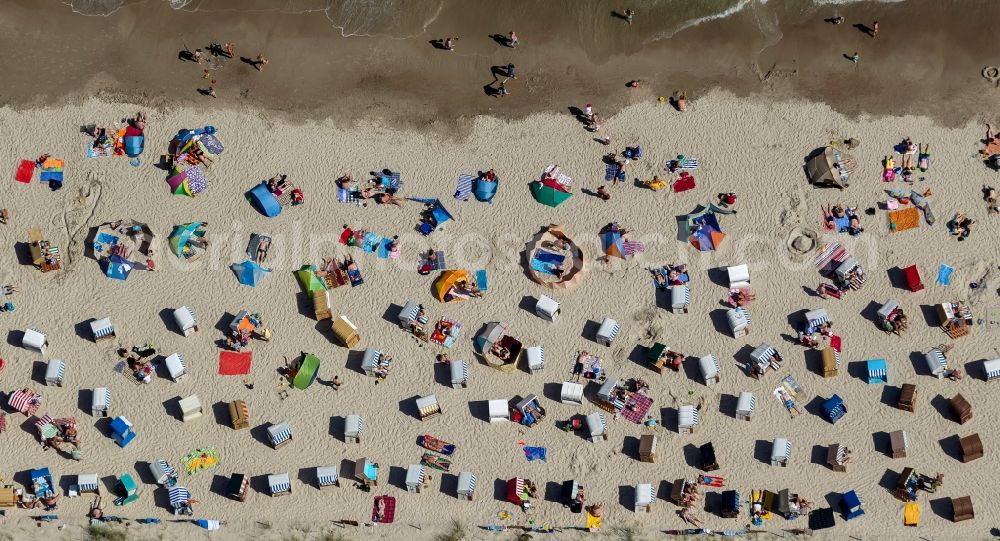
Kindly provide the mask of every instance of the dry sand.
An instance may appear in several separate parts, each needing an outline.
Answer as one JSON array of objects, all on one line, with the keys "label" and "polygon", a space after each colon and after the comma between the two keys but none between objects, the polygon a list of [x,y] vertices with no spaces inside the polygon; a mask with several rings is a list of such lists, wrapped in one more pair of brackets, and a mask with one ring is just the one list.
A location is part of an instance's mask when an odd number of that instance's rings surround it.
[{"label": "dry sand", "polygon": [[[976,371],[959,383],[929,377],[920,353],[947,340],[927,306],[941,301],[971,300],[978,319],[997,307],[993,289],[972,300],[967,284],[996,263],[997,220],[986,213],[979,186],[994,179],[976,157],[980,125],[948,130],[919,117],[848,119],[819,104],[768,105],[717,93],[698,101],[683,116],[664,105],[637,104],[606,120],[604,132],[618,143],[641,142],[646,151],[608,203],[578,192],[603,178],[602,147],[570,115],[540,114],[515,123],[479,116],[466,140],[443,140],[375,125],[285,124],[259,114],[178,109],[151,113],[143,164],[137,170],[118,157],[87,161],[77,125],[97,121],[109,125],[138,107],[104,102],[26,111],[0,110],[9,162],[46,152],[67,159],[66,187],[54,194],[38,183],[6,185],[2,206],[11,210],[13,221],[0,229],[8,254],[2,282],[20,285],[16,311],[0,316],[8,332],[2,386],[5,392],[29,385],[45,395],[44,413],[78,418],[85,447],[80,463],[43,451],[21,414],[9,415],[10,430],[0,438],[0,471],[22,484],[28,468],[49,466],[65,488],[77,473],[96,472],[104,478],[138,472],[143,496],[132,506],[106,511],[128,517],[167,516],[164,492],[151,484],[145,463],[162,457],[179,467],[181,456],[200,446],[215,446],[222,456],[219,468],[180,478],[199,501],[194,515],[230,521],[214,538],[311,539],[326,530],[348,537],[429,538],[458,521],[467,529],[494,522],[497,510],[515,511],[502,500],[501,481],[517,475],[534,479],[547,495],[566,479],[579,479],[593,500],[606,502],[605,531],[632,527],[651,538],[657,530],[683,527],[673,504],[661,499],[650,514],[632,513],[630,486],[654,482],[664,498],[671,480],[697,472],[686,460],[692,446],[713,440],[728,485],[746,497],[753,488],[790,489],[824,507],[852,488],[865,500],[866,516],[829,530],[829,538],[984,537],[998,517],[992,487],[999,483],[994,423],[998,404]],[[904,136],[931,143],[935,162],[919,188],[930,188],[938,225],[891,235],[883,212],[865,217],[862,237],[835,236],[868,269],[868,284],[840,300],[821,300],[807,292],[821,280],[810,262],[791,257],[784,244],[795,226],[821,232],[820,204],[840,202],[865,208],[884,198],[880,159]],[[612,421],[610,441],[592,443],[557,429],[554,423],[597,406],[570,407],[554,400],[579,348],[599,352],[614,378],[642,377],[650,382],[656,418],[664,417],[657,463],[639,463],[628,451],[645,429],[624,420]],[[333,290],[334,308],[358,324],[363,340],[353,353],[331,342],[326,323],[317,323],[291,271],[324,255],[353,254],[365,277],[364,286]],[[439,196],[457,219],[426,239],[413,232],[420,206],[362,208],[336,203],[333,179],[348,170],[358,178],[382,166],[402,170],[405,196]],[[156,272],[135,272],[125,284],[105,279],[96,262],[81,255],[88,228],[119,217],[146,221],[159,236]],[[210,171],[210,189],[193,199],[171,195],[155,162],[176,129],[214,124],[227,149]],[[576,290],[551,292],[528,280],[519,264],[522,247],[539,226],[558,222],[585,247],[590,269]],[[449,354],[472,364],[468,389],[446,387],[433,358],[442,348],[418,344],[395,323],[395,310],[409,298],[424,303],[432,320],[445,315],[464,323],[463,336]],[[235,377],[216,376],[220,326],[242,308],[259,311],[275,332],[272,343],[253,343],[252,392]],[[547,365],[542,373],[500,373],[474,360],[471,340],[482,323],[506,319],[523,344],[545,346]],[[401,488],[406,466],[420,460],[415,438],[427,432],[457,444],[453,471],[472,471],[480,478],[475,502],[456,500],[453,477],[434,472],[430,491],[414,495]],[[429,277],[415,273],[417,253],[429,245],[446,251],[451,266],[490,272],[490,290],[486,298],[444,305],[432,299]],[[720,251],[702,254],[676,239],[675,217],[725,190],[739,193],[738,214],[721,221],[728,236]],[[815,354],[785,340],[799,325],[789,314],[826,307],[844,341],[845,369],[833,380],[817,375]],[[140,387],[113,373],[115,346],[148,342],[189,359],[191,375],[177,384],[163,377]],[[802,173],[802,158],[815,147],[847,136],[861,139],[855,181],[847,191],[812,189]],[[720,330],[724,287],[710,279],[714,268],[748,262],[756,295],[750,337],[735,339]],[[635,361],[655,338],[693,357],[715,353],[723,364],[721,384],[710,388],[693,379],[697,360],[688,360],[683,372],[657,375]],[[906,465],[926,474],[945,473],[945,486],[929,499],[922,493],[923,520],[916,531],[902,527],[902,504],[885,489]],[[656,306],[647,266],[685,261],[691,268],[691,313],[676,316]],[[267,220],[242,198],[247,188],[277,173],[286,173],[305,190],[306,203]],[[806,389],[805,405],[838,392],[850,410],[835,426],[809,412],[791,420],[770,392],[789,373]],[[387,475],[371,495],[345,485],[321,493],[313,484],[313,467],[333,464],[348,469],[362,455],[377,460]],[[320,379],[346,378],[341,392],[317,384],[279,400],[277,367],[303,349],[321,357]],[[538,393],[550,415],[534,429],[483,421],[484,400]],[[698,189],[680,195],[632,187],[631,177],[649,178],[678,152],[699,158]],[[15,262],[13,248],[35,224],[63,249],[66,270],[46,275]],[[107,385],[114,391],[113,413],[133,420],[139,437],[125,449],[118,448],[89,414],[89,388]],[[256,288],[241,287],[226,266],[241,259],[250,232],[272,235],[271,274]],[[393,262],[334,244],[344,223],[402,236],[403,257]],[[200,262],[185,267],[167,252],[166,238],[174,224],[207,220],[213,245]],[[598,229],[614,219],[636,232],[648,251],[627,262],[597,263]],[[555,210],[532,201],[526,186],[550,162],[576,179],[576,196]],[[493,205],[451,199],[457,174],[494,167],[503,181]],[[765,341],[778,346],[787,363],[757,382],[736,368],[734,355]],[[970,336],[956,341],[948,357],[958,365],[995,356],[996,329],[978,325]],[[368,520],[375,493],[398,497],[397,523],[368,530],[334,528],[330,520]],[[888,297],[898,298],[913,324],[903,336],[887,336],[867,317]],[[357,370],[358,348],[380,348],[398,360],[389,378],[380,385]],[[584,520],[554,501],[539,501],[529,518],[515,512],[516,522],[581,527]],[[672,410],[681,399],[708,401],[699,433],[677,435]],[[89,497],[61,501],[62,537],[80,538]],[[857,464],[851,473],[834,473],[822,464],[826,446],[837,441],[855,449]],[[955,459],[952,437],[980,432],[988,455],[968,465]],[[917,263],[928,289],[915,295],[894,285],[886,269]],[[186,339],[173,330],[168,310],[191,305],[203,322],[201,331]],[[233,470],[253,475],[253,492],[244,504],[218,494]],[[859,360],[887,358],[890,386],[869,385],[856,375]],[[52,346],[45,357],[11,345],[27,326],[47,331]],[[131,526],[135,538],[203,535],[195,525]],[[961,244],[949,236],[944,223],[958,210],[979,220],[971,239]],[[732,396],[745,389],[759,396],[758,413],[751,423],[731,417]],[[68,362],[65,387],[41,387],[38,368],[50,357]],[[425,423],[413,417],[413,396],[436,392],[445,414]],[[562,302],[563,316],[553,324],[533,316],[531,299],[545,292]],[[972,423],[959,427],[941,403],[960,391],[976,410]],[[206,404],[206,417],[184,424],[176,416],[176,398],[194,393]],[[760,461],[775,437],[790,437],[794,449],[787,469]],[[593,328],[604,315],[618,319],[623,331],[610,349],[593,343]],[[252,430],[233,431],[223,404],[237,398],[250,403]],[[909,431],[910,458],[888,459],[880,432]],[[119,340],[95,344],[87,338],[87,320],[112,316]],[[343,443],[340,418],[355,411],[365,416],[366,430],[361,444]],[[263,442],[264,425],[288,420],[295,439],[278,451]],[[289,472],[294,480],[293,496],[273,499],[264,494],[267,473]],[[953,526],[946,497],[972,495],[976,519]],[[3,521],[11,538],[38,533],[29,516],[40,513],[12,510]],[[899,384],[918,385],[919,405],[915,414],[893,408]],[[745,504],[738,520],[701,513],[709,528],[740,528],[747,523]],[[518,443],[548,447],[548,461],[527,463]],[[933,285],[937,266],[944,261],[956,268],[951,288]],[[776,518],[765,525],[771,531],[807,525]],[[41,527],[56,537],[56,523]]]}]

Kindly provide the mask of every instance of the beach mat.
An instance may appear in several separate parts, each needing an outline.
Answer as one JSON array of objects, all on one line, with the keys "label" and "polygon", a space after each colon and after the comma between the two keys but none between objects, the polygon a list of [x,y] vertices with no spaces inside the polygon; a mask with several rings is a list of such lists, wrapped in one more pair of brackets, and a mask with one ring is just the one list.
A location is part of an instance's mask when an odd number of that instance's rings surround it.
[{"label": "beach mat", "polygon": [[892,211],[888,213],[889,218],[890,230],[895,233],[900,232],[919,227],[920,221],[920,211],[915,207],[909,207],[900,210]]},{"label": "beach mat", "polygon": [[244,352],[226,351],[220,351],[219,356],[219,362],[218,375],[244,375],[250,372],[252,361],[252,352],[248,351]]},{"label": "beach mat", "polygon": [[35,169],[35,162],[28,160],[21,160],[14,177],[17,182],[24,183],[30,183]]}]

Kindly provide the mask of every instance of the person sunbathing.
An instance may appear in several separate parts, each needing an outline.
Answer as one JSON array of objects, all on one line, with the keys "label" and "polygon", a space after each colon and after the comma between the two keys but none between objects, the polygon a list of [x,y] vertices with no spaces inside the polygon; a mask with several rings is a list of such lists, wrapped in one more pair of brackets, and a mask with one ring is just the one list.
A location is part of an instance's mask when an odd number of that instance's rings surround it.
[{"label": "person sunbathing", "polygon": [[504,361],[509,360],[511,355],[510,351],[506,348],[497,343],[492,346],[490,350],[491,353],[499,358]]},{"label": "person sunbathing", "polygon": [[667,288],[667,280],[659,270],[660,269],[649,269],[654,279],[655,284],[657,289],[663,290]]},{"label": "person sunbathing", "polygon": [[385,192],[377,193],[372,196],[376,204],[391,204],[397,206],[402,206],[402,200],[390,194]]},{"label": "person sunbathing", "polygon": [[680,510],[679,513],[680,517],[686,522],[696,527],[697,528],[701,528],[703,524],[702,520],[696,516],[691,508],[687,507]]},{"label": "person sunbathing", "polygon": [[258,264],[262,264],[266,259],[270,243],[270,239],[266,238],[261,238],[258,244],[257,249],[255,255],[255,260]]},{"label": "person sunbathing", "polygon": [[386,508],[385,498],[378,498],[376,504],[375,515],[375,519],[377,522],[381,522],[385,520]]},{"label": "person sunbathing", "polygon": [[94,499],[90,506],[90,510],[87,516],[90,518],[100,520],[105,516],[101,507],[101,497],[98,493]]}]

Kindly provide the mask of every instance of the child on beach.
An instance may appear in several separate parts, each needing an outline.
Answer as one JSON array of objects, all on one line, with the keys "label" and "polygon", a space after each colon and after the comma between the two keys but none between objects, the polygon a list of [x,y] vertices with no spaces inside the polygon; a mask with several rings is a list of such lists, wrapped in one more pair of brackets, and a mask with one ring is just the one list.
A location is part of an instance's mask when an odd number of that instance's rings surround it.
[{"label": "child on beach", "polygon": [[630,25],[632,25],[634,16],[635,14],[634,10],[630,9],[625,9],[624,11],[624,15],[626,22]]},{"label": "child on beach", "polygon": [[602,185],[597,188],[596,192],[599,197],[603,200],[608,201],[611,197],[610,192]]},{"label": "child on beach", "polygon": [[515,49],[519,44],[519,39],[514,31],[510,31],[508,38],[508,46]]}]

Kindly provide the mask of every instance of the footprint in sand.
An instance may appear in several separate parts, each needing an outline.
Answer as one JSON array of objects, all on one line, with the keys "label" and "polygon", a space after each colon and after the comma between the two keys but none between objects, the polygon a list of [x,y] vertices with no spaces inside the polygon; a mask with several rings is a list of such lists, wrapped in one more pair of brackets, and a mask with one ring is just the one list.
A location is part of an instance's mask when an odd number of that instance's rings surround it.
[{"label": "footprint in sand", "polygon": [[63,212],[54,216],[52,222],[53,226],[64,229],[67,239],[67,249],[64,253],[64,265],[67,269],[73,262],[77,253],[83,253],[81,249],[85,234],[87,225],[93,217],[102,193],[102,184],[97,175],[92,172],[87,175],[86,184],[78,191],[78,196],[64,207]]}]

